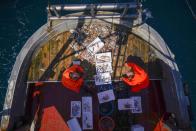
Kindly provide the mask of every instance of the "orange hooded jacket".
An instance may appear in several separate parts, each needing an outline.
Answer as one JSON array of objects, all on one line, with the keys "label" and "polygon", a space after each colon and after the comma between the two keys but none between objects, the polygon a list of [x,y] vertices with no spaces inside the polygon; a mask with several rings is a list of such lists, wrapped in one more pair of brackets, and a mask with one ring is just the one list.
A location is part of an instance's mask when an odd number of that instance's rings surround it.
[{"label": "orange hooded jacket", "polygon": [[127,84],[131,86],[132,86],[131,89],[132,92],[138,92],[142,89],[147,88],[149,85],[149,78],[146,72],[139,66],[133,63],[129,63],[131,62],[127,63],[126,64],[130,67],[132,67],[134,74],[133,78],[130,80],[127,78],[123,77],[122,80]]},{"label": "orange hooded jacket", "polygon": [[84,71],[82,67],[78,65],[74,65],[64,71],[62,78],[62,82],[63,86],[77,93],[79,93],[81,87],[84,81],[82,77],[77,80],[74,80],[70,78],[70,73],[73,72],[79,72],[83,73]]}]

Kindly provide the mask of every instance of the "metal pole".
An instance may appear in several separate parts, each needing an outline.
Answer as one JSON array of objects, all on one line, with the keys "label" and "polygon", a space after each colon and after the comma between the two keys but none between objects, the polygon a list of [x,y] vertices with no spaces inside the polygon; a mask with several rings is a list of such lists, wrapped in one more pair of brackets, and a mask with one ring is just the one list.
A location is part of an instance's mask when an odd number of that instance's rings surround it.
[{"label": "metal pole", "polygon": [[119,15],[102,15],[88,16],[63,16],[59,18],[60,17],[52,16],[48,18],[51,20],[64,20],[65,18],[65,20],[80,19],[107,19],[114,18],[112,19],[123,18],[121,17],[126,18],[136,18],[139,16],[136,14],[132,14],[134,15],[127,15],[123,16]]},{"label": "metal pole", "polygon": [[78,4],[62,5],[52,5],[49,7],[47,7],[47,10],[53,10],[55,9],[59,11],[59,10],[74,11],[89,10],[93,9],[92,8],[93,6],[95,10],[115,10],[127,8],[134,8],[141,7],[142,5],[135,2],[130,2],[132,3],[119,3],[121,4],[117,3],[103,4],[81,4],[83,5]]}]

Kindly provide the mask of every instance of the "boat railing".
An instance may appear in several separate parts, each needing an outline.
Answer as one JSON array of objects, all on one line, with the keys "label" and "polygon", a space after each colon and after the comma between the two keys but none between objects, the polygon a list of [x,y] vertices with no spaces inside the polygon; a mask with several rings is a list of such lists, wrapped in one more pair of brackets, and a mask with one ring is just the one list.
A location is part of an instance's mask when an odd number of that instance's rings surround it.
[{"label": "boat railing", "polygon": [[[138,2],[130,2],[128,3],[118,3],[92,4],[77,4],[59,5],[50,5],[47,7],[48,17],[49,20],[59,20],[80,19],[91,19],[95,18],[96,19],[119,18],[135,18],[135,19],[139,16],[139,12],[137,11],[142,8],[142,4]],[[73,12],[73,11],[82,12],[88,11],[90,13],[83,15],[79,15],[75,14],[69,15],[64,15],[64,11],[65,13],[66,11]],[[107,14],[105,13],[100,13],[100,11],[109,11],[115,12],[120,11],[120,13]],[[136,13],[128,14],[129,9],[133,9],[136,10]],[[98,12],[99,10],[99,13],[96,12]]]},{"label": "boat railing", "polygon": [[[59,83],[62,81],[56,80],[49,80],[47,81],[27,81],[27,84],[36,83],[40,82],[47,83]],[[159,78],[152,78],[149,80],[154,81],[160,81],[163,79]],[[118,79],[115,79],[110,81],[114,82],[122,82],[122,80]],[[95,82],[95,80],[85,80],[85,82]]]},{"label": "boat railing", "polygon": [[5,96],[7,89],[8,88],[0,88],[0,119],[3,113],[4,113],[3,108]]}]

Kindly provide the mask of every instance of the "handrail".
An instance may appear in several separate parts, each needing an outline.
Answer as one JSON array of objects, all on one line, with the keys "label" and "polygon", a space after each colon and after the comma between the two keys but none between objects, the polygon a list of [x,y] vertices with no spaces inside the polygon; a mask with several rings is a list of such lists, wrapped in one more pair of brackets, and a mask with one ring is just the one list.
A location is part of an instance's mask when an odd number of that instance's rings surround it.
[{"label": "handrail", "polygon": [[53,16],[49,17],[50,20],[66,20],[81,19],[94,19],[92,18],[97,19],[109,19],[113,18],[111,19],[123,18],[121,17],[126,18],[137,18],[138,15],[137,14],[127,15],[123,16],[118,14],[114,15],[113,14],[109,15],[102,15],[88,16],[90,15],[82,16],[84,15],[80,16],[63,16],[59,17]]},{"label": "handrail", "polygon": [[76,4],[60,5],[49,5],[51,6],[47,7],[47,10],[55,10],[59,11],[63,10],[68,11],[76,11],[87,10],[91,10],[93,8],[97,10],[117,10],[126,8],[130,8],[128,9],[133,8],[142,7],[142,5],[140,2],[139,4],[135,2],[132,2],[128,3],[115,3],[99,4]]},{"label": "handrail", "polygon": [[[48,83],[59,83],[62,81],[54,80],[50,80],[48,81],[28,81],[25,83],[30,84],[39,82]],[[163,79],[159,78],[150,78],[150,80],[155,81],[160,81]],[[118,79],[114,79],[110,81],[114,82],[122,82],[122,80]],[[85,82],[93,82],[96,80],[92,80],[88,79],[90,80],[85,80]]]},{"label": "handrail", "polygon": [[[139,14],[138,9],[140,9],[142,8],[142,4],[138,2],[131,2],[127,3],[113,3],[95,4],[77,4],[59,5],[50,5],[46,8],[48,13],[48,20],[63,20],[82,19],[106,19],[110,18],[114,19],[121,18],[129,18],[134,19],[138,18]],[[64,11],[76,11],[80,12],[89,11],[89,13],[90,15],[81,16],[65,15]],[[121,13],[115,14],[105,14],[99,11],[113,11],[113,12],[118,11],[122,11]],[[127,13],[129,9],[135,9],[136,11],[136,13],[132,14],[127,14]],[[100,12],[96,14],[97,11],[98,11]]]}]

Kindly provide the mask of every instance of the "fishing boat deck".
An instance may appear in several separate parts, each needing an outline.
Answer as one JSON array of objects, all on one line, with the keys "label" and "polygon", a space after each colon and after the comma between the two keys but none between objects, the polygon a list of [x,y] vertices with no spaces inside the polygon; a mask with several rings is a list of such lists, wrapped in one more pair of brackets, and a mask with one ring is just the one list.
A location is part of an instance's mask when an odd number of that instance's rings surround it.
[{"label": "fishing boat deck", "polygon": [[[28,100],[29,108],[27,111],[28,117],[30,111],[36,114],[32,114],[36,120],[35,129],[43,129],[42,130],[50,128],[51,129],[59,129],[60,126],[63,130],[67,127],[66,122],[71,118],[70,113],[71,115],[71,104],[70,106],[71,101],[81,101],[83,96],[91,96],[93,101],[93,131],[98,131],[99,129],[98,125],[99,121],[103,115],[100,112],[100,107],[97,96],[97,87],[93,86],[89,88],[89,85],[95,85],[91,82],[86,84],[81,88],[80,95],[66,88],[59,82],[44,82],[39,87],[41,91],[41,95],[39,96],[32,97],[33,92],[35,92],[37,87],[35,83],[30,83],[29,86],[30,91]],[[114,102],[114,110],[109,116],[113,119],[115,123],[115,127],[114,131],[126,131],[130,128],[132,124],[136,124],[138,123],[142,125],[149,131],[153,130],[157,125],[159,121],[163,117],[165,110],[164,103],[162,97],[162,93],[160,85],[160,81],[151,80],[150,88],[143,91],[139,93],[131,93],[128,87],[121,82],[117,82],[113,84],[114,86],[114,90],[116,99]],[[128,98],[132,96],[141,96],[142,102],[142,111],[144,112],[138,114],[134,114],[129,111],[119,111],[117,108],[117,99]],[[81,126],[82,125],[82,121],[80,116],[78,119]],[[54,123],[58,123],[61,125],[55,125]],[[51,121],[53,121],[53,123],[51,126]],[[49,113],[47,112],[49,109]]]},{"label": "fishing boat deck", "polygon": [[91,25],[85,25],[81,28],[77,29],[83,33],[87,34],[82,37],[77,39],[84,39],[80,41],[85,44],[78,44],[77,40],[73,37],[73,33],[70,33],[70,31],[65,32],[58,35],[44,44],[40,49],[35,52],[29,71],[28,76],[28,81],[47,81],[49,80],[60,81],[63,71],[71,65],[73,60],[81,59],[81,64],[86,72],[86,80],[93,80],[93,75],[95,75],[95,62],[90,58],[86,55],[86,51],[85,47],[95,39],[95,38],[100,37],[105,44],[105,45],[99,52],[112,52],[112,66],[113,70],[112,79],[119,79],[126,68],[123,66],[126,60],[127,61],[129,57],[135,57],[136,61],[141,66],[147,71],[151,79],[162,79],[162,74],[160,68],[159,61],[154,53],[154,51],[148,42],[145,41],[139,37],[133,34],[126,28],[116,26],[112,27],[111,25],[99,24],[96,23]]},{"label": "fishing boat deck", "polygon": [[[99,131],[98,124],[97,124],[102,116],[99,111],[100,105],[97,97],[98,89],[95,85],[94,76],[96,74],[95,63],[92,56],[89,56],[86,52],[86,46],[98,37],[104,42],[104,46],[98,53],[107,52],[111,52],[112,58],[112,67],[113,71],[111,76],[113,82],[112,84],[116,99],[114,102],[114,111],[110,115],[113,119],[115,123],[115,131],[121,131],[130,129],[131,125],[139,123],[143,125],[147,129],[151,130],[154,129],[157,123],[162,117],[164,110],[164,103],[161,94],[161,87],[160,83],[162,78],[162,74],[160,69],[159,60],[157,59],[153,49],[148,43],[139,37],[131,33],[129,29],[115,25],[99,23],[92,23],[89,25],[84,25],[76,30],[72,30],[59,34],[47,42],[38,50],[35,53],[30,66],[28,77],[29,97],[27,101],[27,112],[33,112],[29,117],[32,121],[36,121],[35,128],[37,129],[48,128],[52,128],[49,119],[55,121],[61,125],[63,129],[67,129],[66,123],[70,118],[70,105],[71,101],[81,101],[82,96],[91,96],[93,100],[93,131]],[[148,73],[151,80],[151,88],[150,88],[139,93],[131,93],[129,88],[119,80],[125,71],[124,62],[133,60],[137,64],[144,68]],[[80,60],[85,73],[85,83],[81,89],[80,94],[77,94],[64,87],[61,82],[62,73],[71,65],[74,60]],[[141,96],[143,113],[139,114],[133,114],[129,111],[119,111],[117,108],[117,99],[122,98],[130,98],[130,96]],[[43,83],[40,88],[41,94],[39,97],[31,97],[38,90],[36,85],[37,81]],[[46,114],[47,110],[49,110],[49,114],[54,114],[53,116]],[[82,123],[81,118],[78,118],[80,124]],[[77,35],[73,33],[77,31]],[[149,106],[154,105],[156,106]]]},{"label": "fishing boat deck", "polygon": [[[27,129],[39,131],[69,131],[71,127],[75,127],[78,119],[81,128],[92,127],[92,131],[100,131],[100,122],[102,118],[108,116],[110,120],[102,122],[102,126],[111,126],[111,120],[113,120],[114,127],[113,131],[127,131],[137,124],[144,127],[146,131],[156,131],[163,130],[165,131],[174,130],[167,127],[183,129],[190,126],[188,115],[190,111],[184,106],[189,106],[188,96],[184,96],[183,88],[179,71],[175,62],[174,57],[161,37],[155,30],[145,23],[141,23],[144,17],[150,17],[150,12],[142,10],[142,3],[121,4],[115,3],[108,6],[108,4],[92,6],[92,4],[84,5],[90,10],[59,17],[60,12],[65,15],[63,11],[70,10],[70,7],[78,7],[78,5],[58,6],[50,6],[47,8],[48,12],[48,22],[33,34],[24,46],[17,58],[9,80],[9,84],[4,107],[7,114],[2,117],[3,129],[13,130],[18,130]],[[124,65],[127,61],[135,63],[144,69],[150,78],[149,88],[146,88],[137,93],[133,93],[130,89],[131,87],[126,85],[121,79],[122,75],[128,70]],[[74,64],[76,60],[84,69],[84,82],[78,94],[70,90],[61,82],[63,73],[67,69]],[[109,67],[113,71],[105,71],[109,77],[110,84],[102,83],[100,87],[96,82],[105,79],[103,78],[97,79],[100,74],[105,77],[106,75],[98,71],[98,66],[104,69],[103,67]],[[99,99],[99,94],[110,90],[113,97],[111,101],[100,102],[105,96]],[[101,56],[100,62],[96,62],[98,53],[104,54],[109,53],[112,59],[106,64]],[[73,116],[74,109],[81,111],[79,116]],[[76,124],[70,126],[69,121],[76,117]],[[92,42],[99,48],[96,53],[92,46]],[[83,98],[90,98],[89,102],[85,103]],[[91,109],[89,112],[85,112],[83,107]],[[93,127],[88,124],[92,122],[91,117],[93,115]],[[78,10],[85,8],[83,5],[75,9]],[[104,43],[104,46],[100,48],[98,43]],[[117,13],[122,9],[123,11],[122,15]],[[110,109],[109,114],[102,113]],[[129,7],[131,15],[126,15],[128,12]],[[118,108],[121,103],[124,109]],[[89,54],[90,46],[93,51]],[[107,94],[106,99],[112,97]],[[106,13],[105,7],[110,10]],[[78,102],[74,108],[74,102]],[[118,101],[124,100],[123,104]],[[90,113],[89,118],[86,113]],[[93,42],[98,39],[99,42]],[[119,10],[115,12],[112,11]]]}]

